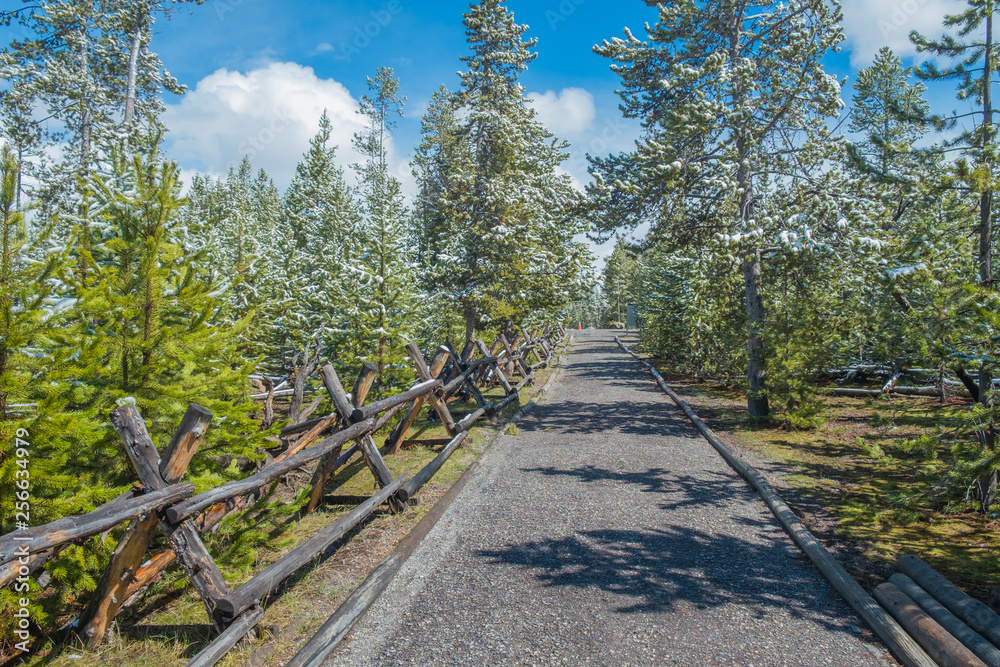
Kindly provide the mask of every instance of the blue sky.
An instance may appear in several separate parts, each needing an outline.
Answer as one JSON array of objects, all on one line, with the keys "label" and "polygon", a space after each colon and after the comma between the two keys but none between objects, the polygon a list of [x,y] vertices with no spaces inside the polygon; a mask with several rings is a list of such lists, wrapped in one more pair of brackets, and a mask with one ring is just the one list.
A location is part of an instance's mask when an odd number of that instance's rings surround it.
[{"label": "blue sky", "polygon": [[[399,124],[392,157],[396,173],[413,190],[407,162],[419,140],[419,119],[431,94],[442,84],[455,88],[466,47],[462,15],[469,7],[467,0],[446,0],[429,3],[415,0],[340,0],[285,2],[274,0],[209,0],[202,6],[185,5],[158,23],[152,46],[161,56],[168,70],[190,89],[186,97],[167,99],[168,153],[189,172],[196,170],[221,175],[248,152],[256,166],[265,168],[282,188],[287,184],[324,107],[332,115],[341,161],[347,168],[355,159],[349,141],[360,122],[353,110],[366,89],[365,78],[381,66],[393,66],[408,97],[407,116]],[[585,153],[605,153],[629,148],[638,131],[635,124],[622,120],[614,90],[619,81],[590,47],[602,40],[622,35],[625,25],[641,36],[644,21],[655,21],[656,11],[640,0],[508,0],[517,22],[529,24],[528,36],[538,38],[537,58],[521,78],[543,120],[555,133],[573,142],[573,156],[565,168],[581,183],[587,181]],[[907,38],[910,29],[938,35],[942,16],[962,9],[963,0],[843,0],[847,40],[843,52],[829,56],[829,72],[852,78],[882,44],[889,44],[910,64],[914,55]],[[958,106],[950,86],[938,86],[929,95],[936,110],[946,111]],[[849,81],[844,96],[849,103]]]}]

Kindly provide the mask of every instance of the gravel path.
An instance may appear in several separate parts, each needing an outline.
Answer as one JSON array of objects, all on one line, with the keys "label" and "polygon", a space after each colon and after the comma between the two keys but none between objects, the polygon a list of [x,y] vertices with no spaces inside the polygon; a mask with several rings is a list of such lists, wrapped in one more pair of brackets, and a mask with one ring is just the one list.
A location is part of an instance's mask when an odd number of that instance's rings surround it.
[{"label": "gravel path", "polygon": [[883,647],[866,643],[859,635],[861,623],[807,559],[797,551],[763,503],[702,438],[644,372],[615,346],[611,332],[580,332],[547,396],[519,423],[517,435],[504,435],[488,453],[481,469],[351,635],[332,655],[327,665],[758,665],[890,665]]}]

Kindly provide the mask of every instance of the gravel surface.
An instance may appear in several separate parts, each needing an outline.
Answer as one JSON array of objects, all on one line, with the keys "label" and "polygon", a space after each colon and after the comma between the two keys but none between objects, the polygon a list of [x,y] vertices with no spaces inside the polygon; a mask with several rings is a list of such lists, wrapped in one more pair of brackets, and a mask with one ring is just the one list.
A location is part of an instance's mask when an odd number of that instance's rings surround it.
[{"label": "gravel surface", "polygon": [[549,393],[518,425],[518,435],[504,435],[486,455],[483,466],[348,639],[329,658],[327,665],[851,665],[892,665],[883,647],[862,640],[859,620],[795,546],[750,487],[730,469],[638,365],[616,347],[611,331],[580,331]]}]

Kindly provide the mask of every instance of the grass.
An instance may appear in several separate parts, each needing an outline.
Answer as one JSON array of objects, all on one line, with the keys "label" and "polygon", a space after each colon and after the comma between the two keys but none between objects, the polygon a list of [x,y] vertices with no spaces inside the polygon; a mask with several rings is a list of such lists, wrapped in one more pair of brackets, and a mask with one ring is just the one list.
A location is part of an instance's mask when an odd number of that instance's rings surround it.
[{"label": "grass", "polygon": [[[280,591],[268,600],[259,638],[254,643],[242,643],[218,663],[224,667],[240,666],[255,652],[270,653],[264,665],[283,664],[300,647],[460,477],[502,427],[480,419],[463,445],[419,492],[419,504],[403,514],[392,515],[383,507],[327,550],[324,556],[292,577]],[[184,665],[215,636],[207,625],[206,609],[183,573],[176,566],[148,591],[141,602],[118,617],[111,641],[95,652],[50,642],[24,664],[64,667],[97,664],[119,665],[130,667]],[[277,484],[266,504],[226,518],[216,536],[204,538],[231,588],[243,583],[353,507],[329,505],[309,515],[297,511],[295,503],[310,482],[311,469],[293,476],[291,484]],[[371,495],[376,485],[361,456],[356,456],[328,485],[326,491],[346,495]],[[404,474],[411,477],[439,453],[441,445],[414,445],[385,458],[394,476]],[[521,397],[496,417],[501,426],[540,390],[557,365],[555,361],[549,369],[538,369],[535,382],[521,391]],[[448,438],[445,428],[437,421],[429,421],[427,409],[408,435],[408,441],[427,441]],[[225,550],[235,539],[253,543],[253,562],[227,562]],[[456,422],[475,408],[475,404],[453,403],[449,405]],[[483,393],[489,402],[503,397],[503,390],[495,388]],[[503,429],[505,433],[517,435],[514,423]],[[81,609],[67,610],[67,621]],[[375,440],[383,441],[388,429]]]},{"label": "grass", "polygon": [[791,507],[830,545],[851,573],[870,589],[893,573],[895,560],[902,554],[916,554],[972,596],[985,601],[992,589],[1000,585],[997,557],[999,547],[997,514],[985,516],[977,512],[973,503],[946,493],[941,483],[953,455],[949,448],[934,436],[945,423],[945,411],[959,405],[943,406],[935,399],[919,397],[894,397],[892,402],[823,396],[827,422],[813,431],[786,430],[779,424],[752,424],[745,418],[745,394],[730,387],[674,374],[658,365],[658,370],[704,420],[727,441],[748,452],[747,458],[780,487]]}]

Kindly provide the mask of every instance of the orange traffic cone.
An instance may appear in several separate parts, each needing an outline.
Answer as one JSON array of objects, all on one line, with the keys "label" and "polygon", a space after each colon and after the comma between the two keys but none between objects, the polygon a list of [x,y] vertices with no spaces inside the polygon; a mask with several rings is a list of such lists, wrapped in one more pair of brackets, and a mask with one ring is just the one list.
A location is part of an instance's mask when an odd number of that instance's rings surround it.
[{"label": "orange traffic cone", "polygon": [[582,323],[578,323],[578,330],[582,330]]}]

